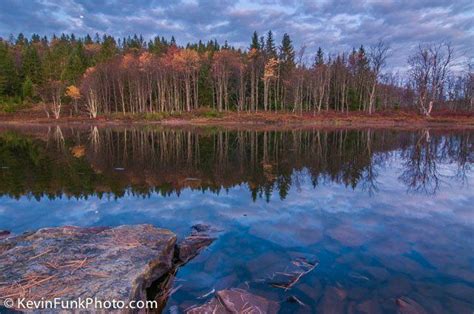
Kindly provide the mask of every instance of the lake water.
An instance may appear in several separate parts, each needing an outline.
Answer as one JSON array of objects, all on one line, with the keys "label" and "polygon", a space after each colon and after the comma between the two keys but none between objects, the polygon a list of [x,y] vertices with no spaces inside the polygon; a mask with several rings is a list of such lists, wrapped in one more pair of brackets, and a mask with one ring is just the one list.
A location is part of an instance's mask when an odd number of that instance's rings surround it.
[{"label": "lake water", "polygon": [[[217,240],[196,258],[178,271],[174,286],[177,290],[170,298],[165,311],[174,313],[209,300],[213,289],[240,288],[280,303],[282,313],[303,312],[396,313],[401,299],[430,313],[472,313],[474,309],[474,171],[474,131],[464,130],[447,131],[423,129],[414,131],[379,130],[338,130],[236,131],[215,128],[187,129],[147,127],[134,128],[58,127],[51,126],[25,129],[1,128],[0,133],[0,228],[18,233],[43,227],[67,225],[94,226],[148,223],[173,230],[181,237],[189,233],[193,224],[206,223],[222,230]],[[276,278],[290,269],[300,257],[318,266],[303,276],[289,290],[274,286]]]}]

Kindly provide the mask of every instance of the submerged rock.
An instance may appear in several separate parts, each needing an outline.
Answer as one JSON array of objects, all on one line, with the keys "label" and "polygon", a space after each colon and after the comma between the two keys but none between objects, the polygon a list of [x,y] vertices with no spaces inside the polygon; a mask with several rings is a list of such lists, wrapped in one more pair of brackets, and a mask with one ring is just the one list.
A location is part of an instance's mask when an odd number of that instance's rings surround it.
[{"label": "submerged rock", "polygon": [[427,314],[428,312],[419,304],[415,301],[405,296],[402,296],[396,300],[396,303],[398,307],[398,312],[402,314]]},{"label": "submerged rock", "polygon": [[204,305],[187,310],[186,313],[192,314],[203,313],[213,313],[217,314],[234,313],[277,313],[280,307],[277,302],[268,300],[262,297],[252,294],[240,289],[230,289],[218,291],[213,299]]},{"label": "submerged rock", "polygon": [[[90,297],[105,301],[114,299],[126,302],[133,300],[147,300],[147,289],[159,279],[172,276],[177,266],[175,257],[180,250],[176,247],[176,236],[173,232],[148,225],[131,225],[112,228],[104,227],[81,228],[68,226],[64,227],[39,229],[38,231],[8,238],[0,241],[0,303],[4,304],[2,298],[25,298],[29,300],[47,300],[59,297],[65,300],[73,300]],[[193,257],[205,245],[199,242],[198,249],[190,244],[198,240],[193,238],[186,247],[186,261]]]},{"label": "submerged rock", "polygon": [[330,286],[327,287],[321,300],[318,305],[317,310],[318,313],[345,313],[345,307],[346,299],[347,295],[345,291],[336,287]]},{"label": "submerged rock", "polygon": [[272,274],[271,278],[270,285],[276,288],[280,288],[286,290],[290,289],[305,275],[306,275],[312,271],[318,266],[319,262],[315,261],[310,261],[304,257],[300,257],[295,259],[286,267],[285,271],[280,271],[274,274]]},{"label": "submerged rock", "polygon": [[187,237],[180,242],[178,246],[178,262],[182,263],[186,263],[193,258],[204,248],[210,245],[215,239],[213,235],[217,230],[213,229],[211,226],[203,224],[197,224],[192,227],[192,233]]},{"label": "submerged rock", "polygon": [[362,313],[373,314],[383,313],[383,311],[377,299],[370,299],[364,301],[356,306],[356,310],[358,313]]},{"label": "submerged rock", "polygon": [[6,230],[0,230],[0,240],[1,240],[9,236],[10,235],[10,231]]}]

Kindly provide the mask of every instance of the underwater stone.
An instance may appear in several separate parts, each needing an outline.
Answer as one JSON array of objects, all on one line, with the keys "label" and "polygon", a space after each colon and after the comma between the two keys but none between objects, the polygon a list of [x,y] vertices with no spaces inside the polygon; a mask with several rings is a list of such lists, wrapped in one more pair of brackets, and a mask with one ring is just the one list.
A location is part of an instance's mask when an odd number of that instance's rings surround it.
[{"label": "underwater stone", "polygon": [[277,302],[268,300],[264,298],[247,292],[247,291],[239,289],[228,289],[224,290],[218,291],[213,299],[204,305],[190,309],[186,313],[190,314],[205,313],[214,313],[218,314],[233,313],[277,313],[280,307]]}]

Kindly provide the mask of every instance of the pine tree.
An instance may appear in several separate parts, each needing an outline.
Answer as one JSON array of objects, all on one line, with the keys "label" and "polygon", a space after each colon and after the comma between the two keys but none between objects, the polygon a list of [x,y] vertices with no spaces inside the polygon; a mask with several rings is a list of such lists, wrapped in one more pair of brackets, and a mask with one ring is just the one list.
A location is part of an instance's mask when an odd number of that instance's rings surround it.
[{"label": "pine tree", "polygon": [[87,61],[85,55],[83,46],[81,42],[78,42],[76,46],[70,55],[69,55],[67,63],[65,68],[61,75],[62,80],[68,83],[76,83],[77,81],[84,72],[87,67]]},{"label": "pine tree", "polygon": [[16,40],[15,45],[18,46],[24,46],[28,44],[28,41],[23,34],[24,33],[19,33],[19,34]]},{"label": "pine tree", "polygon": [[265,40],[264,36],[261,36],[259,40],[259,42],[260,50],[264,51],[265,49]]},{"label": "pine tree", "polygon": [[91,36],[88,34],[87,34],[84,39],[84,43],[85,45],[89,45],[93,43],[92,40]]},{"label": "pine tree", "polygon": [[22,95],[23,99],[25,99],[33,97],[33,83],[31,79],[27,76],[22,85]]},{"label": "pine tree", "polygon": [[358,55],[357,62],[358,60],[357,64],[360,71],[365,70],[367,70],[369,66],[369,61],[366,55],[365,48],[361,45],[357,53]]},{"label": "pine tree", "polygon": [[321,47],[319,47],[317,51],[315,61],[315,65],[320,65],[324,64],[324,54]]},{"label": "pine tree", "polygon": [[284,65],[288,66],[289,67],[294,67],[295,63],[295,53],[293,45],[289,35],[285,32],[282,39],[282,43],[280,49],[280,58]]},{"label": "pine tree", "polygon": [[275,58],[277,57],[277,53],[274,40],[272,31],[270,30],[267,34],[267,36],[265,46],[265,51],[268,58]]},{"label": "pine tree", "polygon": [[9,46],[6,42],[0,41],[0,96],[4,95],[9,96],[13,96],[18,95],[18,77],[13,57],[9,49]]},{"label": "pine tree", "polygon": [[98,62],[103,62],[108,60],[112,58],[117,52],[117,47],[115,39],[111,36],[106,36],[104,35],[103,41],[101,45],[98,57]]},{"label": "pine tree", "polygon": [[33,34],[31,38],[31,42],[34,43],[39,43],[41,40],[40,36],[37,34]]},{"label": "pine tree", "polygon": [[259,38],[257,33],[258,32],[254,31],[251,41],[250,49],[254,49],[259,50],[260,48]]},{"label": "pine tree", "polygon": [[22,77],[24,78],[28,77],[34,84],[41,84],[42,80],[42,67],[40,58],[35,45],[31,44],[26,47],[23,52],[22,59]]}]

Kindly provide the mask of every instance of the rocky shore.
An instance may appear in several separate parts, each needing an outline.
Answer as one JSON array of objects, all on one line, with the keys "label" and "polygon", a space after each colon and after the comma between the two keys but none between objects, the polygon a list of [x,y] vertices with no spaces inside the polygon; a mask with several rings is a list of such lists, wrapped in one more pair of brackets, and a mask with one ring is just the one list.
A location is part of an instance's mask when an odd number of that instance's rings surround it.
[{"label": "rocky shore", "polygon": [[70,226],[54,228],[46,228],[16,236],[6,236],[0,243],[0,306],[6,299],[51,300],[58,297],[64,300],[76,300],[80,298],[95,298],[99,300],[144,301],[155,298],[164,306],[169,291],[162,291],[171,288],[173,275],[177,268],[196,256],[201,249],[211,244],[214,239],[208,226],[200,225],[194,227],[190,235],[178,243],[176,235],[171,231],[144,224],[114,227],[95,227],[85,228]]}]

